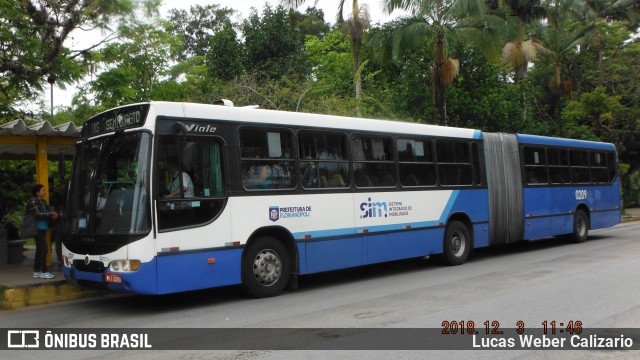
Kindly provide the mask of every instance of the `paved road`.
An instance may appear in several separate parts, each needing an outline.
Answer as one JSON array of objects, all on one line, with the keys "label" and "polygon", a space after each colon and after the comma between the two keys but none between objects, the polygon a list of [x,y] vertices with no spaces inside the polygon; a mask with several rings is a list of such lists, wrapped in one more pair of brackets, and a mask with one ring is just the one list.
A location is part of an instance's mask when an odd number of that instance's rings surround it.
[{"label": "paved road", "polygon": [[[284,328],[325,328],[346,327],[369,328],[441,327],[443,321],[473,320],[477,325],[489,321],[499,321],[503,327],[514,327],[519,319],[531,327],[540,327],[543,321],[581,321],[587,328],[640,328],[640,237],[640,222],[635,222],[600,231],[594,231],[589,241],[582,244],[569,244],[557,239],[540,241],[481,251],[463,266],[447,267],[421,259],[304,277],[300,280],[300,288],[275,298],[257,300],[248,298],[236,287],[159,297],[120,295],[0,312],[0,329],[14,326],[43,328],[52,327],[87,328],[217,328],[221,327]],[[246,351],[188,352],[175,351],[117,352],[56,351],[47,353],[46,358],[57,359],[103,358],[194,359],[224,358],[235,359],[271,359],[292,358],[322,359],[338,357],[358,359],[364,357],[362,352],[313,351],[309,352]],[[557,358],[629,358],[640,356],[639,352],[515,351],[486,351],[473,354],[475,358]],[[469,351],[430,352],[378,351],[365,354],[370,358],[469,358]],[[41,352],[11,352],[12,359],[43,357]]]}]

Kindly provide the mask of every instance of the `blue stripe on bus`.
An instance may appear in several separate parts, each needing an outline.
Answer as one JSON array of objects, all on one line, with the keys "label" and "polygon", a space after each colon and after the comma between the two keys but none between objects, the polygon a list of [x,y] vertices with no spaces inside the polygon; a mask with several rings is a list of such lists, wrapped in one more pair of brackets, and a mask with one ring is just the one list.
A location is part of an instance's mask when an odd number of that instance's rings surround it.
[{"label": "blue stripe on bus", "polygon": [[451,195],[439,220],[440,222],[445,223],[451,213],[453,207],[456,202],[457,199],[460,192],[460,190],[454,190]]}]

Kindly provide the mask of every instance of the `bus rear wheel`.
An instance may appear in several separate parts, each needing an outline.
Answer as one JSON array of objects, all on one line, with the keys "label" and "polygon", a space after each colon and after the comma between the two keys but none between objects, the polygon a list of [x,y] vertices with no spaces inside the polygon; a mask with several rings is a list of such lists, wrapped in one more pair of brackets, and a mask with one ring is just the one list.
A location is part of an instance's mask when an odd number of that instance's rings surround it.
[{"label": "bus rear wheel", "polygon": [[246,292],[255,297],[259,298],[275,296],[281,293],[285,288],[289,280],[290,274],[290,259],[286,248],[281,242],[274,238],[270,237],[261,237],[251,242],[245,253],[242,268],[243,281]]},{"label": "bus rear wheel", "polygon": [[585,211],[581,209],[578,209],[575,214],[573,224],[573,235],[572,240],[577,243],[581,243],[586,241],[588,237],[589,225],[589,220],[587,215]]},{"label": "bus rear wheel", "polygon": [[444,259],[447,264],[455,266],[463,264],[468,257],[471,249],[471,238],[468,229],[464,223],[454,220],[448,224],[445,234],[443,247],[444,253]]}]

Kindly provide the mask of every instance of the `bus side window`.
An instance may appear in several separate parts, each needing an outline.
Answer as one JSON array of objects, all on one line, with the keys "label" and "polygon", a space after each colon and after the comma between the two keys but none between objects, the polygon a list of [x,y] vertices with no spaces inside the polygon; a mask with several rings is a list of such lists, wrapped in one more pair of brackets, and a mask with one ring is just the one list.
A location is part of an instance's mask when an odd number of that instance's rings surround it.
[{"label": "bus side window", "polygon": [[571,172],[571,180],[573,183],[586,184],[591,183],[591,180],[589,168],[589,158],[587,150],[575,150],[570,150]]},{"label": "bus side window", "polygon": [[240,152],[241,156],[242,184],[246,190],[266,189],[294,189],[296,183],[294,177],[295,167],[293,148],[293,137],[290,130],[276,129],[242,128],[239,134],[241,147]]},{"label": "bus side window", "polygon": [[570,182],[570,178],[569,163],[568,154],[566,149],[548,148],[547,152],[550,181],[553,184],[566,184]]},{"label": "bus side window", "polygon": [[376,136],[352,135],[352,154],[354,162],[354,174],[355,182],[357,187],[392,187],[396,186],[396,167],[393,155],[392,138]]},{"label": "bus side window", "polygon": [[617,174],[617,165],[616,156],[615,152],[610,151],[606,153],[607,164],[608,174],[608,181],[612,183],[615,179]]},{"label": "bus side window", "polygon": [[[209,222],[219,213],[223,206],[224,186],[222,155],[222,146],[219,140],[211,137],[183,138],[171,135],[159,137],[158,158],[158,186],[160,187],[158,203],[158,226],[160,231],[175,228],[190,226],[195,226]],[[163,170],[171,161],[176,162],[180,172],[188,175],[181,179],[190,179],[192,189],[171,198],[166,197],[167,188],[174,180],[169,172]],[[183,187],[189,187],[183,183]]]},{"label": "bus side window", "polygon": [[350,186],[350,180],[348,176],[348,169],[347,142],[346,137],[343,133],[338,133],[314,131],[300,131],[298,134],[298,154],[300,161],[299,166],[300,182],[303,188],[308,189],[319,189],[344,188]]},{"label": "bus side window", "polygon": [[473,185],[472,163],[469,143],[461,141],[443,140],[441,139],[436,142],[436,150],[440,184],[446,186],[469,186]]},{"label": "bus side window", "polygon": [[590,154],[591,176],[593,182],[600,184],[609,183],[607,164],[606,156],[604,152],[600,152],[592,151]]},{"label": "bus side window", "polygon": [[427,139],[420,140],[399,138],[397,141],[398,156],[399,164],[400,182],[403,187],[432,186],[436,185],[436,174],[435,165],[432,152],[432,141]]},{"label": "bus side window", "polygon": [[544,147],[538,147],[526,146],[524,149],[525,180],[527,184],[548,184],[547,169],[547,161]]}]

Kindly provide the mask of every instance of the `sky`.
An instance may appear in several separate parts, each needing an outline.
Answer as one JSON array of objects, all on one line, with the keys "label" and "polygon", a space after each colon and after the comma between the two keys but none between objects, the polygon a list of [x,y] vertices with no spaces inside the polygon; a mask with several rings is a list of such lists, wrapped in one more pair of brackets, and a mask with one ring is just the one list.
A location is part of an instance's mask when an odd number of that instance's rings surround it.
[{"label": "sky", "polygon": [[[191,6],[196,5],[204,6],[211,4],[215,4],[236,10],[235,20],[244,19],[248,17],[252,7],[255,7],[260,14],[266,2],[274,8],[281,3],[281,0],[163,0],[160,12],[162,17],[166,17],[170,9],[178,8],[188,10]],[[358,0],[359,6],[366,5],[368,8],[372,24],[379,23],[385,23],[403,14],[397,11],[389,15],[384,12],[384,0]],[[76,31],[71,33],[72,38],[65,44],[73,49],[80,49],[93,44],[104,36],[99,33],[95,33],[91,35],[83,34]],[[72,98],[77,91],[76,85],[67,85],[65,91],[54,85],[53,94],[54,113],[57,106],[70,106]],[[315,6],[323,10],[325,21],[332,24],[335,23],[339,0],[319,0]],[[42,94],[42,99],[47,109],[50,109],[51,99],[51,90],[47,85]],[[345,0],[345,13],[342,15],[346,17],[351,13],[352,0]],[[309,0],[298,9],[303,13],[307,7],[314,6],[313,0]]]}]

